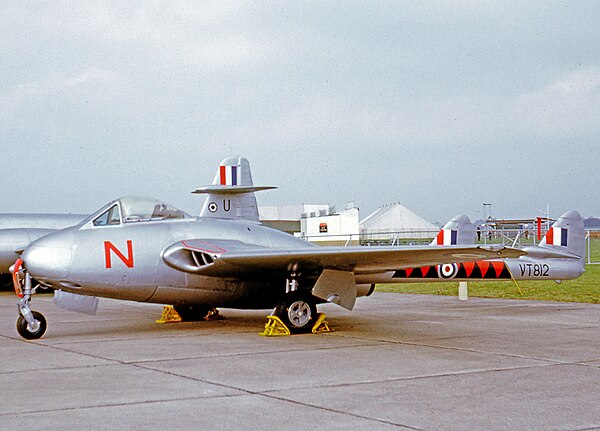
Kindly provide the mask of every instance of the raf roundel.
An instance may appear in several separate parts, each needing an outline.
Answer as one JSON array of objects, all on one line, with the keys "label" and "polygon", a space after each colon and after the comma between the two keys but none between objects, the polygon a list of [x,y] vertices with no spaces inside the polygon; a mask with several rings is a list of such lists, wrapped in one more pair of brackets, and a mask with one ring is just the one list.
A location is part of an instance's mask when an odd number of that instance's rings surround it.
[{"label": "raf roundel", "polygon": [[209,211],[214,213],[215,212],[218,210],[218,207],[216,203],[212,202],[210,204],[209,202],[208,209]]},{"label": "raf roundel", "polygon": [[449,279],[453,278],[457,275],[458,268],[457,264],[444,264],[438,266],[438,271],[440,278]]}]

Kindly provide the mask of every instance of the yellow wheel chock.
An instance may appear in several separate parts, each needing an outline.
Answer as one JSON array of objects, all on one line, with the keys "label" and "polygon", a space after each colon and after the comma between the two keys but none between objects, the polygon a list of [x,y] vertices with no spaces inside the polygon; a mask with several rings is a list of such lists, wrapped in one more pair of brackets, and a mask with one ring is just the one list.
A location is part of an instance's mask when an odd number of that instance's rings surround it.
[{"label": "yellow wheel chock", "polygon": [[271,315],[267,316],[268,321],[263,332],[258,334],[261,336],[270,336],[268,337],[277,336],[287,336],[291,335],[291,333],[287,326],[283,323],[279,317]]},{"label": "yellow wheel chock", "polygon": [[164,323],[181,322],[182,320],[181,316],[176,311],[173,306],[169,305],[165,305],[162,312],[161,318],[158,320],[156,320],[156,323]]},{"label": "yellow wheel chock", "polygon": [[[287,336],[291,335],[291,332],[287,326],[283,323],[279,317],[271,315],[267,316],[268,321],[263,332],[258,334],[261,336],[273,337],[274,336]],[[311,332],[314,334],[332,332],[325,320],[326,316],[324,313],[318,313],[318,317],[315,323],[312,328]]]},{"label": "yellow wheel chock", "polygon": [[333,332],[333,330],[329,328],[327,321],[325,321],[326,317],[327,316],[323,313],[318,313],[318,317],[314,325],[313,324],[312,333],[315,334],[322,333]]}]

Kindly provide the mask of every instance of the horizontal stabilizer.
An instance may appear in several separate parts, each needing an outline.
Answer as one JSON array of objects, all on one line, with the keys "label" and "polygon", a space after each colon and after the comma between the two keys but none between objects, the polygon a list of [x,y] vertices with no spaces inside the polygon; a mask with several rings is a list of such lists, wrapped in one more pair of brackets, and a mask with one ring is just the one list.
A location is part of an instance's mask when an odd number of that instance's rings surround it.
[{"label": "horizontal stabilizer", "polygon": [[270,186],[231,186],[211,185],[197,188],[191,193],[196,194],[213,194],[224,195],[231,194],[231,195],[247,193],[251,193],[264,190],[276,189],[278,187]]},{"label": "horizontal stabilizer", "polygon": [[532,246],[528,246],[523,248],[529,258],[540,259],[580,259],[581,257],[570,252],[563,248],[556,247],[550,248],[551,247]]}]

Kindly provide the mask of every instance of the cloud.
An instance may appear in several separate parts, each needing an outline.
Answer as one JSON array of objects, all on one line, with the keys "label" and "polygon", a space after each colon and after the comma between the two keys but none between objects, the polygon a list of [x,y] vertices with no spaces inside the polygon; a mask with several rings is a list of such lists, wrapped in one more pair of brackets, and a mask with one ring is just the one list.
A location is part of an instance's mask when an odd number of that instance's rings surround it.
[{"label": "cloud", "polygon": [[584,134],[597,135],[600,130],[600,69],[575,70],[559,78],[536,91],[524,94],[517,98],[514,105],[514,120],[520,122],[522,126],[541,135],[570,134],[580,135]]},{"label": "cloud", "polygon": [[17,105],[38,97],[53,95],[74,89],[78,89],[88,88],[94,86],[111,84],[115,82],[119,79],[115,73],[109,70],[92,67],[78,74],[58,79],[50,79],[20,84],[9,90],[0,96],[0,100],[6,103],[12,102],[11,105]]},{"label": "cloud", "polygon": [[64,8],[49,7],[42,15],[40,24],[47,32],[55,36],[65,36],[93,42],[101,46],[107,44],[119,46],[119,51],[134,47],[139,55],[146,49],[149,55],[160,61],[170,59],[190,66],[213,67],[223,67],[255,62],[262,57],[263,45],[259,40],[253,38],[250,30],[246,31],[243,3],[235,1],[193,2],[174,1],[169,3],[157,2],[145,2],[141,5],[127,2],[98,2],[70,3]]},{"label": "cloud", "polygon": [[385,149],[390,154],[405,153],[410,146],[411,155],[423,151],[436,151],[444,149],[449,145],[470,146],[480,146],[486,142],[500,109],[497,103],[481,97],[467,96],[435,100],[409,101],[393,104],[379,103],[377,98],[362,101],[329,95],[313,95],[299,101],[288,109],[270,112],[265,118],[251,122],[253,127],[246,131],[247,123],[240,124],[234,135],[246,137],[250,142],[274,142],[279,147],[290,149],[301,147],[306,149],[317,150],[320,146],[346,150],[350,148],[360,151],[373,151],[377,153]]},{"label": "cloud", "polygon": [[[282,110],[274,110],[261,118],[255,118],[232,126],[227,132],[253,143],[258,142],[292,150],[300,147],[314,154],[324,154],[318,148],[379,152],[383,151],[394,157],[410,155],[416,157],[423,152],[440,151],[460,157],[488,152],[513,151],[533,156],[550,144],[560,140],[565,148],[579,146],[591,138],[595,140],[600,132],[600,69],[582,69],[551,78],[548,83],[540,85],[535,89],[515,95],[479,94],[458,95],[453,97],[433,97],[418,101],[408,100],[389,103],[374,96],[359,100],[339,94],[310,94],[292,102]],[[215,141],[228,141],[227,136],[215,137]]]},{"label": "cloud", "polygon": [[118,76],[113,72],[109,70],[92,67],[75,76],[66,79],[56,85],[56,88],[67,88],[80,86],[101,85],[114,83],[118,80]]},{"label": "cloud", "polygon": [[76,96],[80,97],[87,93],[91,92],[96,95],[100,96],[106,92],[106,88],[120,81],[119,76],[110,70],[95,67],[91,67],[75,75],[58,78],[51,78],[19,84],[7,90],[2,94],[0,94],[0,117],[9,120],[21,109],[26,106],[45,103],[48,99],[59,100],[65,97],[69,97]]}]

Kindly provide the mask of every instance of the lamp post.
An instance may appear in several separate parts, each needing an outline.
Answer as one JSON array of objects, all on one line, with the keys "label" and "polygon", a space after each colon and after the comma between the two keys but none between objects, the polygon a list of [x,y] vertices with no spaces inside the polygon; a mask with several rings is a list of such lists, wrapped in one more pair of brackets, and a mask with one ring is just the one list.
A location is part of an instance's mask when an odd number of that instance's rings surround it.
[{"label": "lamp post", "polygon": [[483,203],[484,226],[484,244],[487,244],[488,229],[489,229],[487,221],[488,221],[487,210],[489,207],[489,217],[491,217],[491,208],[492,204],[490,203]]}]

